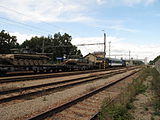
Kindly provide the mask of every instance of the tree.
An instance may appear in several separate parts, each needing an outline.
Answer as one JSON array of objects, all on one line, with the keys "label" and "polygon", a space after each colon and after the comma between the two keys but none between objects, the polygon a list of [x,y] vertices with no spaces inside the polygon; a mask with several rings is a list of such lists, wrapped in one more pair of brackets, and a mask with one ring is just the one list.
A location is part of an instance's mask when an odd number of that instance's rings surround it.
[{"label": "tree", "polygon": [[42,53],[42,47],[43,41],[47,41],[48,39],[43,36],[39,37],[35,36],[36,37],[33,37],[29,40],[24,41],[21,45],[21,48],[25,48],[29,49],[31,53]]},{"label": "tree", "polygon": [[153,60],[152,60],[148,63],[152,65],[154,64],[156,64],[154,63],[160,59],[160,55],[158,56]]},{"label": "tree", "polygon": [[17,41],[16,36],[10,36],[9,33],[6,33],[5,30],[2,30],[0,33],[0,54],[6,54],[11,53],[11,49],[16,48],[20,45],[17,43]]},{"label": "tree", "polygon": [[21,46],[21,48],[29,48],[32,53],[42,53],[43,43],[44,45],[44,53],[48,53],[53,54],[49,56],[55,61],[56,59],[56,57],[62,57],[62,59],[65,55],[66,58],[77,58],[82,57],[81,51],[77,49],[77,47],[73,45],[72,44],[71,42],[72,38],[69,34],[65,33],[64,35],[59,34],[61,33],[56,33],[52,38],[52,35],[50,35],[47,37],[41,36],[43,37],[33,37],[29,40],[24,41]]}]

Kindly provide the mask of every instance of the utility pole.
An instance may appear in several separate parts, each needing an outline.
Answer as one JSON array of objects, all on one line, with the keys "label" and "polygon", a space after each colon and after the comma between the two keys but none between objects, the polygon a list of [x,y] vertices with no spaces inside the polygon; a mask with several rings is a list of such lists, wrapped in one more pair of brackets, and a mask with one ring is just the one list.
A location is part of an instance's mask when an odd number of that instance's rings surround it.
[{"label": "utility pole", "polygon": [[42,45],[42,53],[44,53],[44,40],[43,38]]},{"label": "utility pole", "polygon": [[111,45],[111,41],[109,41],[109,57],[110,59],[110,55],[111,49],[110,51]]},{"label": "utility pole", "polygon": [[138,59],[138,55],[136,55],[137,57],[137,61]]},{"label": "utility pole", "polygon": [[105,62],[106,50],[106,33],[104,33],[104,70],[106,67]]},{"label": "utility pole", "polygon": [[130,60],[130,55],[131,51],[129,49],[129,65],[131,63]]}]

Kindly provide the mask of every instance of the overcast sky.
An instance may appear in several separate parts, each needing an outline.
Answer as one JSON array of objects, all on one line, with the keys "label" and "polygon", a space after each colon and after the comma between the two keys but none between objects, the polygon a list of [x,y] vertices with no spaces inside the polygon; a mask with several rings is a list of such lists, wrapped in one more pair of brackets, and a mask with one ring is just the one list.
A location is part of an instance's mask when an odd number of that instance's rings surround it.
[{"label": "overcast sky", "polygon": [[[73,44],[102,43],[103,41],[103,37],[104,31],[107,35],[107,47],[106,51],[108,56],[108,42],[111,41],[111,55],[118,55],[119,57],[128,58],[128,53],[130,49],[131,53],[131,56],[136,59],[136,58],[143,59],[148,56],[148,60],[153,59],[160,54],[160,0],[0,0],[0,30],[4,29],[5,30],[13,35],[16,35],[19,43],[22,43],[25,39],[29,39],[33,36],[47,36],[58,32],[65,33],[65,32],[71,35],[73,39],[72,42]],[[82,50],[83,56],[90,52],[99,51],[103,51],[103,46],[101,45],[89,46],[77,47]]]}]

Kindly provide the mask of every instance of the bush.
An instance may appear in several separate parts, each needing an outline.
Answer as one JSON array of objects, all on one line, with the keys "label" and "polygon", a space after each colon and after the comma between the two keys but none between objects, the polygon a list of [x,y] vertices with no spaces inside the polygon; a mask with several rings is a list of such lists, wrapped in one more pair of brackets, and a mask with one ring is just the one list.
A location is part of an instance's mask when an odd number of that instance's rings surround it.
[{"label": "bush", "polygon": [[[115,104],[115,105],[110,106],[102,110],[104,113],[104,111],[107,112],[110,117],[114,120],[130,120],[134,117],[128,112],[128,109],[126,108],[127,107],[119,104]],[[100,120],[104,120],[103,115],[102,117],[101,115]]]}]

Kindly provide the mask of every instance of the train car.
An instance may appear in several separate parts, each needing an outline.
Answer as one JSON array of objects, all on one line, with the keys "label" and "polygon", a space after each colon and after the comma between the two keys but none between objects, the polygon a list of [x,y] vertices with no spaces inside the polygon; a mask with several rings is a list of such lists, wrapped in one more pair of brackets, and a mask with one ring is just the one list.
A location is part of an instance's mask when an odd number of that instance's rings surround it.
[{"label": "train car", "polygon": [[46,64],[49,59],[49,57],[42,55],[38,55],[22,54],[0,54],[0,72],[1,74],[5,74],[7,72],[23,71],[28,71],[30,70],[35,71],[39,71],[43,70],[43,65]]},{"label": "train car", "polygon": [[86,70],[99,68],[95,65],[89,64],[87,60],[83,59],[69,59],[67,60],[66,60],[62,63],[64,64],[66,69],[70,71],[77,70]]},{"label": "train car", "polygon": [[[1,54],[0,57],[0,75],[5,74],[8,72],[27,71],[34,71],[35,73],[40,72],[50,72],[67,71],[83,70],[96,69],[101,69],[103,68],[98,66],[100,65],[95,64],[91,64],[91,62],[90,62],[85,59],[70,59],[66,60],[60,64],[48,64],[48,62],[50,58],[44,55],[23,54]],[[105,61],[106,65],[106,69],[108,67],[115,67],[126,66],[125,61],[123,60],[110,58],[106,58]],[[102,60],[102,67],[104,62]]]},{"label": "train car", "polygon": [[0,74],[2,75],[7,73],[8,72],[32,71],[36,72],[34,73],[41,72],[51,72],[66,71],[83,70],[94,69],[97,68],[93,65],[88,64],[88,62],[84,59],[72,59],[66,60],[62,63],[56,64],[48,64],[48,62],[50,58],[44,55],[40,55],[26,54],[1,54],[0,57]]},{"label": "train car", "polygon": [[107,67],[119,67],[126,66],[125,60],[112,58],[106,58],[106,61]]}]

